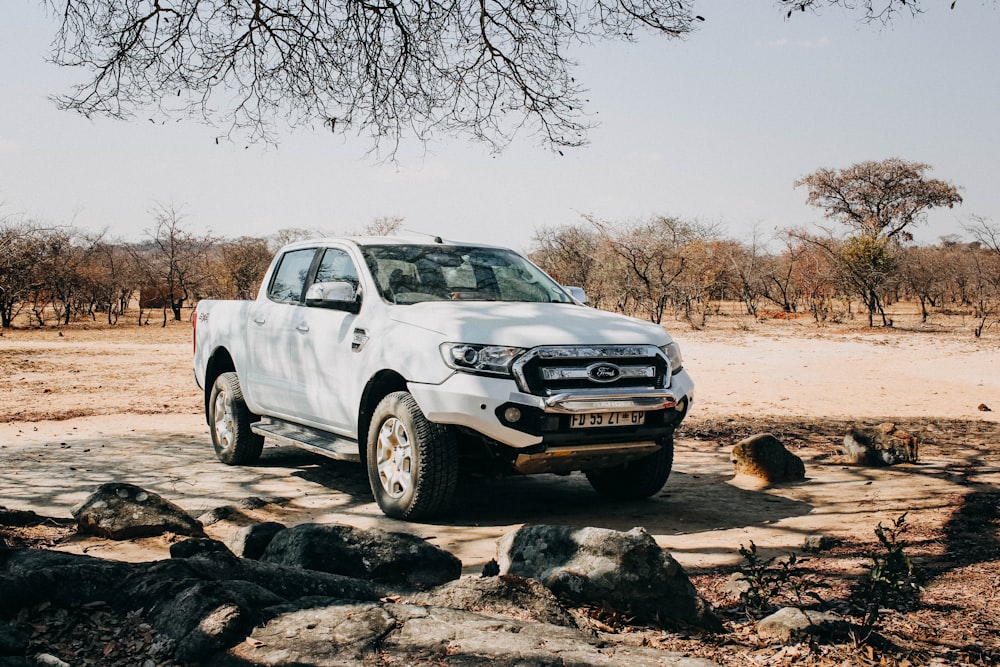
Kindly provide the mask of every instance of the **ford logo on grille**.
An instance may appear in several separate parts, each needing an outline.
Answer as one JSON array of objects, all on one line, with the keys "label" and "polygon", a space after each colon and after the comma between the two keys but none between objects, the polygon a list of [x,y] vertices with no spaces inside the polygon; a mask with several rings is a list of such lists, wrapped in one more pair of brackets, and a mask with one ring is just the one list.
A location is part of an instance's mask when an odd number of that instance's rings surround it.
[{"label": "ford logo on grille", "polygon": [[610,383],[620,378],[622,373],[620,368],[614,364],[604,363],[591,365],[587,370],[588,377],[595,382],[604,383]]}]

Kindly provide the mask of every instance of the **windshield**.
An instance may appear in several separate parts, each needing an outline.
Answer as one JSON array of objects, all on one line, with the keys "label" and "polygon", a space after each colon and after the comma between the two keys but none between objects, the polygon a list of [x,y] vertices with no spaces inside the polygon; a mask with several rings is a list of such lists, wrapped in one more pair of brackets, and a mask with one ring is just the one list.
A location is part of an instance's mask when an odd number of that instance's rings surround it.
[{"label": "windshield", "polygon": [[458,300],[571,303],[572,299],[547,275],[523,257],[512,251],[496,248],[438,245],[375,245],[362,247],[363,254],[383,298],[390,303],[407,304],[437,300]]}]

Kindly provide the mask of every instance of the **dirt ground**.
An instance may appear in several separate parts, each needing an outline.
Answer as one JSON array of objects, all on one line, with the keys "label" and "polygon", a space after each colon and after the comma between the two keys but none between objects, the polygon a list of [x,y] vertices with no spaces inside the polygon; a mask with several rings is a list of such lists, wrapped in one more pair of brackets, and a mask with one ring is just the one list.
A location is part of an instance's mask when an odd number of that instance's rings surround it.
[{"label": "dirt ground", "polygon": [[[677,439],[674,471],[664,491],[646,503],[607,504],[599,500],[581,475],[462,481],[455,512],[433,524],[409,524],[385,518],[372,501],[361,466],[328,460],[296,449],[267,444],[258,466],[227,467],[215,460],[202,412],[202,396],[192,380],[190,325],[5,330],[0,338],[0,506],[63,519],[102,482],[127,481],[159,493],[196,515],[253,496],[270,501],[258,510],[239,510],[206,530],[220,540],[241,524],[258,520],[335,522],[415,533],[458,555],[470,576],[494,556],[497,537],[527,522],[622,529],[643,526],[687,569],[700,593],[723,610],[731,632],[707,643],[673,633],[642,634],[642,642],[743,664],[826,664],[838,660],[903,664],[992,664],[1000,656],[998,499],[1000,488],[1000,335],[973,338],[970,326],[956,318],[919,326],[897,316],[897,328],[868,330],[859,324],[818,327],[806,319],[756,321],[748,318],[715,318],[701,331],[680,323],[669,324],[697,386],[695,404]],[[816,648],[776,651],[753,635],[752,626],[721,590],[726,578],[743,562],[738,549],[753,542],[764,556],[801,553],[805,537],[816,533],[835,539],[835,547],[807,558],[806,576],[829,583],[828,599],[842,601],[878,546],[873,529],[906,514],[908,551],[923,579],[919,607],[883,615],[883,632],[892,648],[880,653]],[[849,426],[890,422],[920,436],[920,463],[877,469],[845,466],[836,450]],[[774,433],[807,464],[805,483],[770,487],[734,475],[728,453],[739,439],[760,432]],[[56,525],[1,532],[8,540],[116,559],[148,560],[166,557],[170,538],[116,542],[78,535]]]}]

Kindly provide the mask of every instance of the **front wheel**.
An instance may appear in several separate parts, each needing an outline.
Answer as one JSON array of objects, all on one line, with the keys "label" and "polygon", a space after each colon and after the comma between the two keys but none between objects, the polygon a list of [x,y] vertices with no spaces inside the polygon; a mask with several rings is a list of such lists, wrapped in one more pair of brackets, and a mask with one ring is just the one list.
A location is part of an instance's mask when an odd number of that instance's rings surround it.
[{"label": "front wheel", "polygon": [[214,449],[219,460],[228,465],[247,465],[256,462],[261,455],[264,437],[251,432],[251,424],[260,418],[250,412],[244,401],[237,374],[233,371],[220,374],[213,385],[209,403],[209,423]]},{"label": "front wheel", "polygon": [[428,421],[409,392],[401,391],[389,394],[378,404],[373,415],[367,439],[366,460],[370,485],[375,499],[382,511],[389,517],[410,520],[430,518],[444,509],[451,501],[457,484],[458,470],[457,441],[451,428]]},{"label": "front wheel", "polygon": [[665,484],[671,472],[673,457],[673,436],[669,435],[660,439],[661,449],[643,458],[615,467],[588,471],[586,475],[592,487],[602,496],[610,500],[638,500],[647,498],[657,493]]}]

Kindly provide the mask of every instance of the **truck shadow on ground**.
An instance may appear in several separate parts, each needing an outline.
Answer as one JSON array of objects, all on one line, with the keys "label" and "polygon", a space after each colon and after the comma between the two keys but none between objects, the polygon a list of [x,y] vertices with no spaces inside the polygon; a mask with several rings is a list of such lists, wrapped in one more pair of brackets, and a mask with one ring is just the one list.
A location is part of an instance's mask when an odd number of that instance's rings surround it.
[{"label": "truck shadow on ground", "polygon": [[656,534],[676,534],[735,528],[778,521],[785,518],[807,514],[813,509],[810,504],[757,491],[742,489],[727,483],[733,475],[674,472],[661,492],[648,499],[636,501],[612,501],[603,498],[592,489],[582,472],[566,476],[546,475],[489,480],[468,478],[461,481],[451,513],[439,523],[461,526],[496,526],[526,523],[538,524],[542,523],[627,530],[639,525]]},{"label": "truck shadow on ground", "polygon": [[[430,525],[462,527],[499,527],[526,524],[553,524],[628,530],[639,525],[656,534],[676,534],[736,528],[780,521],[785,518],[807,514],[813,510],[811,504],[755,490],[743,489],[728,483],[732,478],[731,474],[707,473],[696,474],[674,471],[662,491],[647,500],[620,502],[605,500],[593,490],[583,474],[515,476],[498,479],[467,475],[460,478],[454,501],[442,516],[426,523]],[[346,495],[355,507],[373,503],[365,469],[358,464],[334,461],[289,448],[269,451],[259,465],[295,469],[292,476],[321,486],[333,493]]]}]

